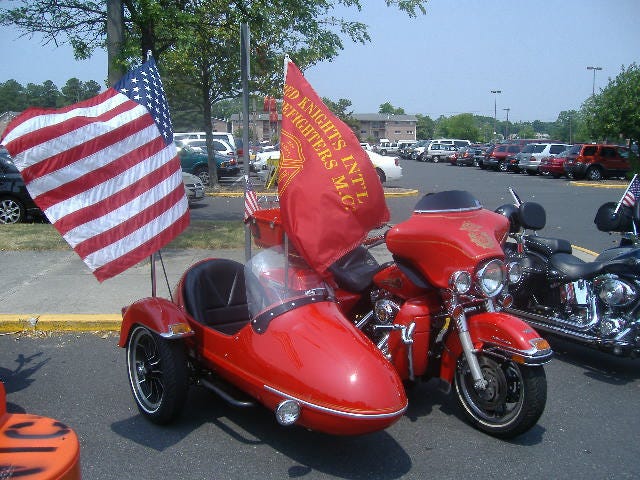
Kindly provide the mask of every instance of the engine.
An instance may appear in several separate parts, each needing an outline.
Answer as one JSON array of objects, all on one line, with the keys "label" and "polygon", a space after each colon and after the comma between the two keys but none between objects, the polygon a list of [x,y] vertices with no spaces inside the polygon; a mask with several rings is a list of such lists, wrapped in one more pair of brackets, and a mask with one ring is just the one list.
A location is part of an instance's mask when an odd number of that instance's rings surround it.
[{"label": "engine", "polygon": [[365,315],[356,323],[356,327],[364,332],[377,346],[387,356],[387,344],[389,336],[393,328],[396,316],[400,309],[400,305],[394,300],[385,296],[379,291],[371,294],[372,297],[373,309]]}]

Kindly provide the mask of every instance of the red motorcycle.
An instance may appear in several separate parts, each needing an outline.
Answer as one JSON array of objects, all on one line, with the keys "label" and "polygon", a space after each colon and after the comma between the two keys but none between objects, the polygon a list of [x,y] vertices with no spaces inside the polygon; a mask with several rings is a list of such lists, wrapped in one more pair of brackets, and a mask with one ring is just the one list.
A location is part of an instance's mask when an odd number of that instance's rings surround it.
[{"label": "red motorcycle", "polygon": [[[244,266],[227,260],[206,260],[188,269],[178,285],[174,302],[157,298],[144,299],[124,309],[120,346],[127,346],[127,362],[132,390],[140,411],[156,422],[170,421],[181,409],[189,381],[208,387],[236,405],[251,405],[255,399],[275,412],[280,424],[296,424],[334,434],[360,434],[388,427],[402,415],[407,405],[403,383],[437,377],[447,386],[454,385],[457,399],[471,422],[478,428],[497,437],[513,437],[531,428],[542,414],[546,401],[546,379],[543,366],[553,355],[548,343],[523,321],[498,311],[511,302],[505,286],[518,275],[518,265],[505,265],[500,243],[508,233],[508,220],[485,209],[468,192],[454,191],[424,196],[411,218],[386,232],[386,245],[395,261],[381,266],[363,245],[337,261],[323,277],[311,270],[297,254],[285,247],[278,209],[256,211],[252,224],[255,243],[264,249]],[[239,400],[237,390],[247,394],[253,400]]]}]

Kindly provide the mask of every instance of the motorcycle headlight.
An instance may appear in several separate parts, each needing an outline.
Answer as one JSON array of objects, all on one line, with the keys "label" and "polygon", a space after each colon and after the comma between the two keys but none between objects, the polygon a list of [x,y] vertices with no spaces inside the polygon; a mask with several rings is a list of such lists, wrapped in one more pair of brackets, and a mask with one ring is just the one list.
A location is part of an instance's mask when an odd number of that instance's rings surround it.
[{"label": "motorcycle headlight", "polygon": [[519,283],[522,278],[523,274],[523,270],[522,265],[518,262],[510,262],[507,266],[508,280],[510,284],[515,284]]},{"label": "motorcycle headlight", "polygon": [[496,259],[488,262],[478,270],[476,277],[478,290],[487,297],[494,297],[502,291],[506,280],[506,269],[505,264],[501,261]]},{"label": "motorcycle headlight", "polygon": [[469,291],[472,285],[472,279],[470,274],[466,271],[457,271],[452,274],[450,278],[449,283],[451,289],[458,294],[463,294]]}]

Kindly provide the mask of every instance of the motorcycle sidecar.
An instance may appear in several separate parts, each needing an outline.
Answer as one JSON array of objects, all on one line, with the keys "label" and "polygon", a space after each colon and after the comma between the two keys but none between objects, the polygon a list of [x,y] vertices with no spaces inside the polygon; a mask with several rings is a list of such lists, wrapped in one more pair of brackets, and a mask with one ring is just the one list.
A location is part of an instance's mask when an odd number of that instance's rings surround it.
[{"label": "motorcycle sidecar", "polygon": [[[158,298],[142,299],[125,309],[119,345],[127,348],[127,363],[131,388],[140,411],[153,421],[160,423],[171,421],[182,409],[189,384],[198,384],[209,388],[236,405],[245,406],[253,402],[237,399],[240,391],[276,413],[279,423],[300,425],[310,429],[338,435],[362,434],[386,428],[399,419],[408,405],[402,383],[393,366],[367,338],[346,319],[331,298],[331,292],[313,272],[300,265],[275,265],[270,261],[279,256],[265,253],[268,261],[258,255],[245,267],[237,262],[224,259],[206,259],[192,266],[183,275],[176,289],[173,302]],[[245,275],[250,279],[245,289]]]}]

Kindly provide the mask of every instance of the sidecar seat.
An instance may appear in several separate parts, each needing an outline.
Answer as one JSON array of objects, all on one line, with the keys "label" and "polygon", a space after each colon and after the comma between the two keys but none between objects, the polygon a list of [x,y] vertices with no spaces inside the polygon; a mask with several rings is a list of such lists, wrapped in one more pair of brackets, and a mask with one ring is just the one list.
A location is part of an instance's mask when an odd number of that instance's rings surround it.
[{"label": "sidecar seat", "polygon": [[250,321],[245,288],[244,265],[238,262],[227,259],[208,259],[193,266],[186,272],[183,284],[183,292],[186,310],[196,321],[229,335],[236,333]]}]

